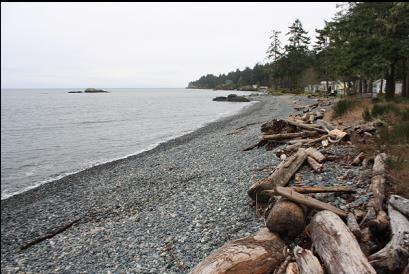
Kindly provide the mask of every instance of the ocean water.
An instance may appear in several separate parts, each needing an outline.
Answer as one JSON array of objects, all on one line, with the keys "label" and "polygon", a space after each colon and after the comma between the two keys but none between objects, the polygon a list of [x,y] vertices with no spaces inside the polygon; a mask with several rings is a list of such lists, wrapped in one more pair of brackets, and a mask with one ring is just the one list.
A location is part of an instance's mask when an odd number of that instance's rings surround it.
[{"label": "ocean water", "polygon": [[[183,89],[107,89],[111,93],[84,94],[70,94],[66,92],[73,89],[51,89],[11,90],[1,89],[1,200],[42,184],[99,164],[130,156],[152,148],[160,143],[195,130],[210,122],[222,117],[234,114],[251,103],[212,102],[212,97],[225,96],[232,91],[195,90]],[[250,93],[234,91],[237,94],[242,95]]]}]

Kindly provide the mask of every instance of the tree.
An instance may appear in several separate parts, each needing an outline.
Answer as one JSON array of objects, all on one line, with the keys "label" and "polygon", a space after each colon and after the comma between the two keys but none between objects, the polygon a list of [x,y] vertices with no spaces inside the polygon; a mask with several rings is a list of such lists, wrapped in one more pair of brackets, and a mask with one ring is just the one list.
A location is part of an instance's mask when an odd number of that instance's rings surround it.
[{"label": "tree", "polygon": [[279,37],[280,31],[273,30],[273,34],[270,37],[271,42],[269,47],[266,53],[267,53],[267,58],[273,61],[274,62],[278,60],[282,55],[282,50],[281,43]]}]

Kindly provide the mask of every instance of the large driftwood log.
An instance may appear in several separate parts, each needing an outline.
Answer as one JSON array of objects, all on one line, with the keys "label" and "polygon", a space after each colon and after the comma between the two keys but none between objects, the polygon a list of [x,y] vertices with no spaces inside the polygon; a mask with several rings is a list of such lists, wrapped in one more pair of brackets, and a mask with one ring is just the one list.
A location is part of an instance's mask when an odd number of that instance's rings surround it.
[{"label": "large driftwood log", "polygon": [[278,233],[280,236],[285,237],[293,238],[300,234],[304,229],[306,224],[305,221],[305,212],[301,206],[291,201],[285,199],[281,199],[275,203],[273,207],[270,211],[266,221],[266,224],[269,230],[272,232]]},{"label": "large driftwood log", "polygon": [[368,274],[366,273],[376,274],[375,270],[369,263],[365,256],[362,252],[358,243],[353,235],[343,221],[335,214],[326,210],[315,214],[307,228],[315,250],[319,256],[330,274],[344,274],[357,273]]},{"label": "large driftwood log", "polygon": [[409,218],[409,200],[397,195],[391,195],[389,199],[389,203],[397,210],[408,218]]},{"label": "large driftwood log", "polygon": [[383,223],[379,223],[379,222],[375,220],[383,220],[385,215],[383,211],[383,203],[385,196],[385,180],[384,176],[385,172],[385,166],[386,154],[382,153],[375,157],[372,173],[371,183],[368,190],[373,194],[370,199],[367,205],[367,213],[361,225],[370,225],[371,230],[377,233],[382,232],[385,227]]},{"label": "large driftwood log", "polygon": [[320,210],[328,210],[343,217],[347,217],[347,213],[342,210],[335,207],[330,204],[322,202],[318,200],[308,196],[306,196],[295,191],[290,188],[277,186],[276,188],[275,186],[275,193],[297,203],[305,205],[308,207]]},{"label": "large driftwood log", "polygon": [[264,274],[271,273],[285,258],[283,251],[286,247],[284,243],[276,234],[269,232],[267,228],[262,228],[256,235],[232,241],[227,243],[212,253],[195,267],[190,273],[193,274],[221,274],[244,273]]},{"label": "large driftwood log", "polygon": [[297,245],[294,249],[294,255],[300,271],[300,274],[323,274],[324,272],[319,261],[313,254],[310,250],[304,249]]},{"label": "large driftwood log", "polygon": [[325,156],[319,151],[314,148],[310,147],[306,149],[306,152],[308,156],[313,158],[314,159],[319,162],[321,162],[325,160]]},{"label": "large driftwood log", "polygon": [[294,175],[304,162],[307,156],[305,149],[301,148],[296,153],[289,157],[279,165],[275,171],[268,177],[258,181],[253,184],[248,191],[249,196],[254,200],[261,202],[267,202],[270,198],[267,193],[261,193],[265,190],[269,190],[274,188],[274,186],[283,186],[287,185],[290,178]]},{"label": "large driftwood log", "polygon": [[401,270],[405,267],[408,262],[409,254],[409,222],[407,218],[401,213],[397,210],[389,203],[388,207],[388,211],[390,219],[390,224],[392,233],[392,237],[389,243],[382,249],[374,254],[370,255],[369,258],[370,262],[379,273],[394,273]]}]

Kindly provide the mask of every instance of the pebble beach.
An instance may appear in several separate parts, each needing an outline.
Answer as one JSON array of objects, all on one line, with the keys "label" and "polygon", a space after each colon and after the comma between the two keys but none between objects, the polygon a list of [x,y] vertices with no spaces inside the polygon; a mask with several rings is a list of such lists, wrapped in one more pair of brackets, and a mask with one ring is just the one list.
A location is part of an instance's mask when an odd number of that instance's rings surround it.
[{"label": "pebble beach", "polygon": [[[194,132],[164,143],[153,149],[131,157],[97,166],[36,188],[1,201],[1,264],[3,273],[27,272],[32,273],[186,273],[214,250],[228,241],[253,234],[263,224],[257,218],[246,191],[252,182],[268,175],[270,170],[260,168],[270,165],[274,166],[280,161],[271,150],[257,149],[247,152],[241,150],[258,139],[261,124],[272,118],[283,118],[295,112],[293,108],[293,96],[280,96],[265,96],[253,97],[258,101],[235,115],[213,122]],[[25,244],[74,220],[78,220],[74,225],[53,237],[21,250]],[[302,97],[296,97],[308,103],[312,100]]]}]

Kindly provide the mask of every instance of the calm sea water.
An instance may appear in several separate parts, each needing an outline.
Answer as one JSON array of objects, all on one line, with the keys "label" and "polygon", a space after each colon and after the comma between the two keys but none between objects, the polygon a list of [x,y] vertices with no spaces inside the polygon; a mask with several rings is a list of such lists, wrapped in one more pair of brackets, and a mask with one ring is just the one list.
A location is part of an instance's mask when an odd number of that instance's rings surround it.
[{"label": "calm sea water", "polygon": [[[142,152],[153,147],[162,142],[192,131],[211,121],[237,112],[249,103],[212,102],[214,96],[225,96],[232,92],[226,91],[176,89],[108,89],[111,93],[85,94],[68,94],[66,89],[7,90],[1,89],[1,199],[7,198],[12,195],[92,166]],[[248,94],[248,92],[233,92],[237,94]]]}]

